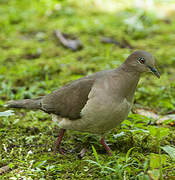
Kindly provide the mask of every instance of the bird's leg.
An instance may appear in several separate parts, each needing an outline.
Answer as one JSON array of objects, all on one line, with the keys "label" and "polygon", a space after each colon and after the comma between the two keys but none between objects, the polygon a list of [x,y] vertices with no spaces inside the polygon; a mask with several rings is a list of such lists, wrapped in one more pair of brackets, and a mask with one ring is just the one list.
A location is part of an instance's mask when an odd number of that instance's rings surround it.
[{"label": "bird's leg", "polygon": [[102,139],[101,137],[101,143],[107,152],[108,154],[108,156],[112,156],[112,153],[110,148],[106,143],[104,136]]},{"label": "bird's leg", "polygon": [[55,143],[54,152],[55,155],[58,147],[58,149],[59,153],[63,155],[64,155],[64,152],[60,147],[63,136],[65,132],[65,129],[60,129],[59,135]]}]

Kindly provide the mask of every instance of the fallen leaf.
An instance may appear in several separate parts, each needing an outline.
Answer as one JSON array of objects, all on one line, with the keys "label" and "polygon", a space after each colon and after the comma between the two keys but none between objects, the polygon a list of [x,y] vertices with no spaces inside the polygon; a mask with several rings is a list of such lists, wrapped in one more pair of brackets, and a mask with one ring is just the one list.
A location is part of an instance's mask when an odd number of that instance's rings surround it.
[{"label": "fallen leaf", "polygon": [[149,117],[155,119],[159,119],[160,117],[160,116],[152,111],[147,110],[143,109],[137,109],[136,108],[135,113],[138,114]]},{"label": "fallen leaf", "polygon": [[174,147],[167,145],[168,146],[161,147],[174,161],[175,159],[175,147]]},{"label": "fallen leaf", "polygon": [[83,158],[86,153],[86,148],[84,148],[80,151],[79,156],[81,158]]},{"label": "fallen leaf", "polygon": [[165,115],[162,116],[157,114],[152,111],[143,109],[137,109],[136,108],[135,113],[138,114],[151,118],[156,120],[156,124],[159,125],[165,122],[166,121],[170,120],[170,122],[168,122],[169,125],[174,126],[175,124],[175,114],[171,114]]},{"label": "fallen leaf", "polygon": [[0,168],[0,174],[2,174],[10,170],[10,168],[7,164],[6,166]]}]

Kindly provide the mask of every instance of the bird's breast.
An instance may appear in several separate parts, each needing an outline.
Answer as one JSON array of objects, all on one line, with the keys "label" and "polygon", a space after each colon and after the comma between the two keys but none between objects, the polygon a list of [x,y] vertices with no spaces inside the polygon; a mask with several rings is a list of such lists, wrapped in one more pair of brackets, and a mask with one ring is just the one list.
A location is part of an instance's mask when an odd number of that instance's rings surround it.
[{"label": "bird's breast", "polygon": [[116,101],[110,97],[108,97],[108,100],[104,98],[100,100],[98,99],[100,98],[95,99],[95,98],[88,101],[88,102],[84,108],[83,109],[81,115],[82,113],[82,118],[85,124],[85,131],[96,133],[104,133],[114,128],[119,124],[127,117],[132,105],[132,103],[128,102],[126,98],[120,101]]}]

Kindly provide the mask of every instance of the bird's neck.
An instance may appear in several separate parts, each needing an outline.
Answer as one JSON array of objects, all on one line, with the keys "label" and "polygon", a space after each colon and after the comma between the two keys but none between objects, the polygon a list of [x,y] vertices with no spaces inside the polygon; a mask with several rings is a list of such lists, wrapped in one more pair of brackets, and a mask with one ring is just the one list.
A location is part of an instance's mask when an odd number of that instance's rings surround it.
[{"label": "bird's neck", "polygon": [[133,70],[133,69],[128,67],[128,66],[125,65],[127,64],[123,64],[118,68],[116,70],[121,72],[118,74],[122,75],[120,77],[120,82],[121,86],[123,86],[121,94],[122,96],[126,97],[127,100],[131,102],[133,99],[134,94],[138,83],[140,78],[140,74],[142,73]]}]

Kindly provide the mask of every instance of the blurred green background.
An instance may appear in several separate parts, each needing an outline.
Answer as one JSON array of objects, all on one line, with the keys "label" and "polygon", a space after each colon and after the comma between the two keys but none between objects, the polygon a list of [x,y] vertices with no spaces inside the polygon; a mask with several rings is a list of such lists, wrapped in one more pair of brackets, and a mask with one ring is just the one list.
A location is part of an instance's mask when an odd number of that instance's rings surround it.
[{"label": "blurred green background", "polygon": [[[4,103],[11,99],[16,99],[31,98],[47,94],[71,81],[100,70],[114,68],[120,65],[131,52],[140,49],[151,52],[157,61],[157,66],[161,74],[161,79],[157,79],[150,75],[145,75],[141,81],[136,92],[134,108],[142,108],[147,109],[156,113],[162,115],[174,110],[175,100],[175,6],[175,0],[80,0],[82,1],[71,0],[0,0],[0,94],[0,99],[1,111],[5,111]],[[125,179],[151,179],[156,170],[159,169],[157,177],[161,177],[161,170],[165,178],[171,178],[175,176],[172,170],[175,166],[174,161],[164,152],[160,155],[159,141],[161,146],[170,145],[175,145],[175,140],[174,127],[169,127],[162,140],[150,133],[148,122],[153,121],[152,119],[131,114],[125,125],[115,130],[108,134],[108,141],[114,152],[115,156],[111,159],[101,152],[101,148],[98,142],[98,138],[85,133],[71,132],[67,133],[63,147],[66,149],[75,149],[64,158],[58,154],[55,158],[52,153],[53,143],[58,133],[58,128],[51,120],[48,115],[38,111],[36,112],[19,110],[21,111],[15,111],[15,115],[8,117],[1,117],[0,126],[0,153],[0,166],[11,165],[12,170],[2,175],[2,179],[16,178],[47,179],[121,179],[125,176]],[[62,46],[53,33],[55,29],[60,31],[77,37],[83,43],[83,49],[75,52]],[[94,144],[99,155],[101,167],[94,163],[97,159],[94,158],[90,144]],[[102,42],[103,37],[113,38],[125,46],[123,47],[111,43],[107,44]],[[87,146],[88,152],[84,159],[79,159],[76,154],[83,146]],[[160,169],[160,166],[152,165],[151,158],[160,160],[161,155],[166,160]],[[129,131],[132,129],[138,129],[137,122],[138,118],[142,122],[141,131],[136,133]],[[133,147],[138,147],[137,151],[131,152],[131,160],[126,158],[128,150]],[[125,132],[125,136],[115,139],[112,134],[120,133]],[[147,134],[143,130],[148,130]],[[87,162],[90,158],[92,162]],[[155,149],[159,146],[159,150]]]}]

